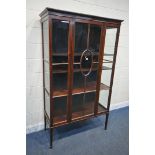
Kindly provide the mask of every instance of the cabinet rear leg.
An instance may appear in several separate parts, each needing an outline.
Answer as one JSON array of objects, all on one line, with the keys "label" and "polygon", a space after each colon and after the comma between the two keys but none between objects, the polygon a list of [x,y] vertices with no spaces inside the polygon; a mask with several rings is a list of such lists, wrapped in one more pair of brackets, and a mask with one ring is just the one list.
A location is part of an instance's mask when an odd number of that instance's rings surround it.
[{"label": "cabinet rear leg", "polygon": [[107,130],[108,121],[109,115],[109,113],[106,114],[105,123],[105,128],[103,129]]},{"label": "cabinet rear leg", "polygon": [[44,113],[44,130],[46,130],[46,117]]}]

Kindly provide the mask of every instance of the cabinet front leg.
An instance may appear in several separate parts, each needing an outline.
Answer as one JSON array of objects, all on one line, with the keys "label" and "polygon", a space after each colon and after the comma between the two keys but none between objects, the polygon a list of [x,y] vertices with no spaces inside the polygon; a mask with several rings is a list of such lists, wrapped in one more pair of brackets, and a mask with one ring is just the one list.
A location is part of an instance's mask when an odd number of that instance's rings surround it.
[{"label": "cabinet front leg", "polygon": [[109,113],[106,114],[105,123],[105,128],[103,129],[107,130],[108,121],[109,115]]},{"label": "cabinet front leg", "polygon": [[50,129],[50,149],[52,149],[53,145],[53,130],[55,129],[51,128]]},{"label": "cabinet front leg", "polygon": [[46,117],[44,113],[44,130],[46,130]]}]

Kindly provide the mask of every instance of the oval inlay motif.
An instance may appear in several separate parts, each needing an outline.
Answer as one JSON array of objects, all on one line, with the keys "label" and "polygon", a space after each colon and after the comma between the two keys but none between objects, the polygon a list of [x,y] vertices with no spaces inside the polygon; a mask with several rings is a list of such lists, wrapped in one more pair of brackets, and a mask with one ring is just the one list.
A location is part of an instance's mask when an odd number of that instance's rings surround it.
[{"label": "oval inlay motif", "polygon": [[88,49],[86,49],[82,54],[80,60],[80,67],[81,73],[85,76],[87,76],[91,73],[93,61],[93,53]]}]

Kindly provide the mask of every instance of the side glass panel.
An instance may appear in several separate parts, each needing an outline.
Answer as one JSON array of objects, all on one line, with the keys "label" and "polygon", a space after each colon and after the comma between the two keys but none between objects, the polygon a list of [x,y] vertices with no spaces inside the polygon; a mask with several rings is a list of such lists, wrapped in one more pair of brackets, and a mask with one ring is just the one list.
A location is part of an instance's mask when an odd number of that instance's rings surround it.
[{"label": "side glass panel", "polygon": [[[99,103],[100,106],[106,108],[107,108],[108,104],[108,100],[110,85],[112,69],[114,55],[114,51],[116,38],[117,28],[112,28],[108,27],[106,30],[105,46],[104,49],[103,63],[102,70],[101,83],[101,87],[103,87],[104,88],[100,90]],[[98,108],[98,111],[99,113],[104,111],[104,110],[100,108],[99,110]]]},{"label": "side glass panel", "polygon": [[44,22],[43,23],[43,38],[44,46],[43,44],[44,50],[44,62],[43,60],[44,66],[44,81],[46,92],[44,89],[45,93],[45,109],[48,116],[50,117],[50,101],[49,96],[50,92],[49,83],[50,85],[49,70],[49,33],[48,20]]},{"label": "side glass panel", "polygon": [[67,103],[68,89],[67,85],[68,73],[68,49],[69,31],[69,21],[64,20],[52,19],[52,65],[52,76],[53,80],[52,83],[52,87],[54,91],[53,93],[54,103],[54,122],[55,124],[66,120],[67,112],[66,114]]},{"label": "side glass panel", "polygon": [[50,119],[50,99],[49,94],[47,94],[46,90],[45,92],[45,109],[48,116]]},{"label": "side glass panel", "polygon": [[50,92],[50,81],[49,68],[49,63],[46,61],[44,61],[44,75],[45,83],[45,87],[48,93]]},{"label": "side glass panel", "polygon": [[49,31],[48,20],[47,20],[43,22],[43,38],[44,46],[43,44],[44,48],[44,60],[49,61]]},{"label": "side glass panel", "polygon": [[98,63],[99,65],[98,59],[100,42],[101,28],[100,26],[91,24],[75,22],[75,37],[74,44],[75,42],[74,56],[73,73],[73,77],[72,106],[72,119],[74,119],[88,115],[93,115],[94,113],[94,106],[96,94],[96,85],[97,79]]}]

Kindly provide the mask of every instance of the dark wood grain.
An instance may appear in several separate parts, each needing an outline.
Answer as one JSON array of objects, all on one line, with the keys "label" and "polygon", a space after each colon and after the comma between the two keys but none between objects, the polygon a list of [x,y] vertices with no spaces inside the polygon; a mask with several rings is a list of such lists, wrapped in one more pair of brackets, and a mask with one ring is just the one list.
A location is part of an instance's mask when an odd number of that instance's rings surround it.
[{"label": "dark wood grain", "polygon": [[71,122],[72,112],[72,99],[73,83],[73,69],[74,71],[73,67],[74,68],[73,64],[74,60],[74,51],[73,53],[74,49],[74,39],[75,33],[74,35],[75,27],[75,22],[73,18],[70,23],[70,44],[69,48],[70,46],[69,61],[70,65],[69,69],[70,67],[69,73],[70,71],[69,80],[69,94],[68,98],[69,102],[68,107],[68,119],[67,117],[68,122]]},{"label": "dark wood grain", "polygon": [[[113,81],[116,61],[117,51],[120,29],[120,27],[122,20],[100,17],[85,14],[77,13],[49,8],[47,8],[40,14],[41,18],[41,23],[48,20],[49,32],[49,60],[45,60],[44,57],[43,25],[41,25],[42,31],[42,48],[43,70],[43,82],[44,104],[44,113],[45,129],[46,127],[46,120],[49,124],[50,130],[50,147],[52,147],[53,139],[53,129],[57,127],[75,122],[84,120],[98,116],[106,114],[105,129],[107,128],[111,98]],[[92,76],[96,76],[97,80],[86,83],[85,88],[81,86],[73,88],[73,84],[74,74],[80,74],[80,66],[81,64],[80,59],[83,51],[75,51],[74,45],[75,43],[75,32],[76,22],[85,23],[89,25],[87,37],[87,47],[88,49],[89,39],[90,38],[95,36],[89,36],[90,28],[91,24],[95,25],[101,28],[99,52],[97,48],[97,51],[93,52],[93,61],[92,70],[95,74]],[[68,51],[64,54],[63,50],[58,52],[56,48],[53,52],[52,45],[52,33],[53,29],[52,22],[53,19],[62,20],[62,22],[69,21],[68,47]],[[95,101],[91,101],[80,109],[72,111],[73,102],[73,98],[78,94],[88,94],[93,92],[96,94]],[[106,29],[111,29],[113,28],[117,28],[117,32],[114,51],[114,54],[109,54],[104,52],[105,39],[106,33]],[[63,73],[67,75],[67,84],[66,88],[58,89],[54,86],[55,82],[53,82],[54,77],[57,75],[61,77]],[[64,96],[68,97],[67,98],[67,105],[65,114],[63,109],[58,110],[54,109],[54,103],[56,99],[60,99]],[[107,109],[101,104],[99,102],[99,95],[100,91],[106,91],[109,90],[108,102]],[[106,84],[101,83],[101,78],[102,70],[105,70],[105,73],[102,75],[106,74],[107,70],[112,70],[111,75],[110,86],[104,85]],[[50,88],[49,93],[45,87],[44,63],[49,66],[50,80]],[[45,91],[49,95],[50,99],[50,116],[48,116],[46,111],[45,104]],[[105,63],[111,63],[113,67],[107,67]],[[87,71],[90,69],[86,69],[83,71]],[[61,60],[58,63],[57,60]],[[109,56],[112,58],[107,58]],[[58,42],[61,43],[61,41]]]},{"label": "dark wood grain", "polygon": [[119,23],[118,24],[122,22],[123,20],[114,19],[110,18],[101,17],[87,14],[79,13],[72,12],[68,11],[61,10],[50,8],[46,7],[48,8],[45,8],[40,14],[39,13],[40,17],[48,15],[54,15],[62,17],[66,16],[64,17],[72,17],[76,18],[75,17],[80,19],[89,20],[96,21],[96,20],[104,22],[109,22],[109,27],[110,26],[111,26],[110,24],[113,23],[111,24],[115,24]]}]

